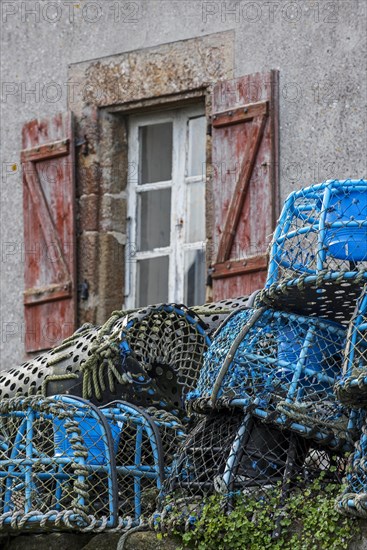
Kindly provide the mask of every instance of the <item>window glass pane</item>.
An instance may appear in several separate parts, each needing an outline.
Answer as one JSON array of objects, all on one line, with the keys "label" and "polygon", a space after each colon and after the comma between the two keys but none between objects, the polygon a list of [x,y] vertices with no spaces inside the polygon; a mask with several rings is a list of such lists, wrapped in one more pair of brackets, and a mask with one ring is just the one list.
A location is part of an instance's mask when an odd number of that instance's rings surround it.
[{"label": "window glass pane", "polygon": [[189,138],[188,159],[187,176],[205,176],[206,144],[206,120],[205,116],[189,119]]},{"label": "window glass pane", "polygon": [[206,266],[205,261],[205,251],[201,249],[199,250],[194,250],[186,251],[185,256],[185,292],[184,303],[190,306],[203,304],[205,301],[205,291],[206,275],[205,270]]},{"label": "window glass pane", "polygon": [[187,184],[187,213],[186,236],[186,242],[190,242],[205,241],[205,236],[205,182],[193,182]]},{"label": "window glass pane", "polygon": [[140,205],[138,218],[140,222],[139,240],[138,247],[139,251],[145,251],[160,247],[170,246],[171,210],[171,188],[153,191],[139,193],[139,203]]},{"label": "window glass pane", "polygon": [[168,279],[169,259],[167,255],[162,257],[154,258],[143,260],[139,260],[137,263],[137,292],[136,307],[140,307],[144,306],[168,301]]},{"label": "window glass pane", "polygon": [[140,136],[140,173],[139,184],[151,183],[170,180],[172,179],[172,130],[173,126],[171,122],[166,123],[143,126],[139,128]]}]

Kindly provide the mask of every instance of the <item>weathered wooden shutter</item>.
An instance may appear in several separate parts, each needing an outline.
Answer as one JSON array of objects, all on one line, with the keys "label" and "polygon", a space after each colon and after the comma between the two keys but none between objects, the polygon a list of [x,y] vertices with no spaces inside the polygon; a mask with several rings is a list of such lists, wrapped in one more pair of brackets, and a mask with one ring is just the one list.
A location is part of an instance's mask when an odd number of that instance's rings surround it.
[{"label": "weathered wooden shutter", "polygon": [[216,83],[213,94],[212,137],[212,211],[213,215],[212,256],[213,299],[216,300],[248,294],[262,287],[265,281],[267,265],[267,249],[277,213],[278,199],[277,171],[278,167],[278,77],[277,70],[262,74],[258,73],[233,80]]},{"label": "weathered wooden shutter", "polygon": [[32,352],[53,347],[74,331],[76,320],[76,289],[75,232],[74,147],[71,113],[62,113],[47,119],[30,121],[23,127],[21,160],[23,172],[24,243],[23,250],[25,287],[24,295],[25,317],[25,352]]}]

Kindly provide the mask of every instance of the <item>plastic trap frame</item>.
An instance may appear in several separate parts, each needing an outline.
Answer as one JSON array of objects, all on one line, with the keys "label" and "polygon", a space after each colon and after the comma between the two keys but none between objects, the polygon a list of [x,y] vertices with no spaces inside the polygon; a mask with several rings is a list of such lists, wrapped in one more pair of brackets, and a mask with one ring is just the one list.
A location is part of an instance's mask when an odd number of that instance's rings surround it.
[{"label": "plastic trap frame", "polygon": [[184,433],[182,428],[172,416],[162,411],[153,411],[158,421],[136,407],[123,402],[116,402],[102,411],[81,399],[61,396],[50,398],[31,397],[6,400],[1,402],[0,479],[1,507],[0,516],[1,530],[75,530],[84,532],[117,529],[127,529],[140,524],[144,514],[151,514],[156,505],[156,500],[165,477],[169,472],[173,450],[182,440]]},{"label": "plastic trap frame", "polygon": [[356,301],[367,278],[367,180],[330,180],[323,183],[302,189],[291,194],[285,202],[272,242],[268,275],[265,289],[261,293],[260,302],[285,310],[332,319],[339,322],[348,323],[353,313]]},{"label": "plastic trap frame", "polygon": [[213,341],[205,356],[204,363],[196,389],[188,394],[187,402],[196,412],[207,412],[211,409],[233,406],[249,409],[255,417],[268,420],[281,427],[285,427],[325,445],[336,447],[345,445],[350,447],[353,438],[354,416],[336,400],[333,390],[334,383],[340,377],[346,332],[343,326],[331,321],[297,315],[265,308],[236,310],[223,324],[214,336]]},{"label": "plastic trap frame", "polygon": [[340,481],[344,473],[346,460],[342,454],[313,445],[311,441],[289,431],[264,422],[251,414],[233,409],[217,411],[203,417],[189,433],[179,451],[170,475],[164,485],[164,492],[166,496],[155,524],[164,531],[175,528],[188,530],[200,513],[207,496],[216,493],[221,494],[230,509],[234,497],[239,494],[252,495],[262,500],[271,496],[276,489],[280,489],[284,498],[290,490],[308,483],[319,476],[323,471],[326,481]]},{"label": "plastic trap frame", "polygon": [[337,382],[335,389],[338,399],[345,404],[354,407],[367,408],[367,286],[365,286],[361,296],[357,303],[355,312],[348,329],[347,341],[345,355],[342,378]]}]

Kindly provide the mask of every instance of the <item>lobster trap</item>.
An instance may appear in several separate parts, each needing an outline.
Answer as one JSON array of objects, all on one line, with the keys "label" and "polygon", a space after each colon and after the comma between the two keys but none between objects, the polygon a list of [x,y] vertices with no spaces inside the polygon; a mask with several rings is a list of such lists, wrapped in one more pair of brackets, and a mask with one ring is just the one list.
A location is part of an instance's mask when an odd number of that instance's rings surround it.
[{"label": "lobster trap", "polygon": [[329,181],[293,192],[285,202],[272,242],[268,275],[265,287],[261,294],[261,301],[276,308],[335,320],[344,323],[348,323],[353,313],[355,305],[367,276],[367,180],[330,180]]},{"label": "lobster trap", "polygon": [[320,443],[336,447],[346,444],[350,437],[353,424],[350,419],[349,411],[336,400],[333,390],[333,385],[340,375],[346,331],[343,326],[331,321],[297,315],[265,308],[237,310],[219,329],[206,355],[196,389],[188,394],[188,403],[196,411],[207,412],[211,409],[232,406],[249,409],[256,418],[268,420],[280,427],[285,427]]},{"label": "lobster trap", "polygon": [[183,429],[173,417],[161,411],[153,411],[157,420],[132,405],[122,402],[116,402],[106,409],[101,410],[79,398],[57,396],[52,398],[29,397],[3,400],[0,407],[1,421],[0,456],[0,491],[1,497],[0,524],[2,530],[74,530],[86,532],[129,528],[140,524],[144,514],[152,514],[164,479],[169,472],[174,449],[181,442],[184,435]]},{"label": "lobster trap", "polygon": [[34,397],[24,399],[18,398],[2,401],[0,406],[2,439],[0,457],[1,508],[0,519],[1,528],[13,530],[40,529],[92,530],[96,528],[114,528],[117,523],[117,485],[114,456],[118,434],[114,434],[114,442],[107,422],[98,409],[79,400],[59,399],[46,400]]},{"label": "lobster trap", "polygon": [[161,530],[171,529],[173,521],[175,529],[188,529],[200,514],[207,497],[212,494],[220,494],[230,510],[235,496],[241,494],[264,500],[271,497],[275,490],[280,490],[283,498],[294,488],[302,486],[316,479],[323,471],[324,479],[330,481],[340,481],[344,473],[346,460],[342,454],[337,454],[327,449],[314,446],[311,441],[289,431],[264,422],[251,414],[237,409],[215,411],[203,417],[189,433],[178,453],[170,474],[164,485],[164,494],[166,498],[155,521]]},{"label": "lobster trap", "polygon": [[122,365],[129,356],[136,360],[135,369],[129,364],[125,371],[126,376],[133,377],[134,385],[126,386],[127,394],[123,397],[142,406],[153,406],[173,412],[177,415],[185,415],[184,398],[187,392],[195,386],[202,364],[204,353],[210,344],[210,340],[206,333],[206,326],[198,315],[183,306],[177,306],[173,304],[153,306],[131,315],[125,320],[120,337],[120,345]]}]

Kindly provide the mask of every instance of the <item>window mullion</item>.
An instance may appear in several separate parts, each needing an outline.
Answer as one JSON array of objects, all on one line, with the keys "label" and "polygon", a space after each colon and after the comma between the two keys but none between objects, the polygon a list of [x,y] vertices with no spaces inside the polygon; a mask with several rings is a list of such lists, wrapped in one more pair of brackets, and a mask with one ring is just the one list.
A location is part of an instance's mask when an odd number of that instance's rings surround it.
[{"label": "window mullion", "polygon": [[170,272],[170,297],[172,301],[179,302],[183,302],[184,292],[184,257],[183,248],[186,218],[185,213],[185,185],[184,181],[185,173],[185,154],[182,154],[186,148],[186,142],[185,127],[186,118],[184,114],[179,113],[175,120],[174,128],[173,151],[173,159],[172,212],[171,242],[172,250]]},{"label": "window mullion", "polygon": [[128,140],[128,159],[129,157],[128,171],[127,194],[128,198],[127,209],[128,225],[129,229],[128,240],[125,250],[125,307],[130,308],[135,307],[136,287],[136,268],[135,253],[137,246],[137,195],[136,191],[138,183],[139,151],[139,133],[137,123],[130,124]]}]

